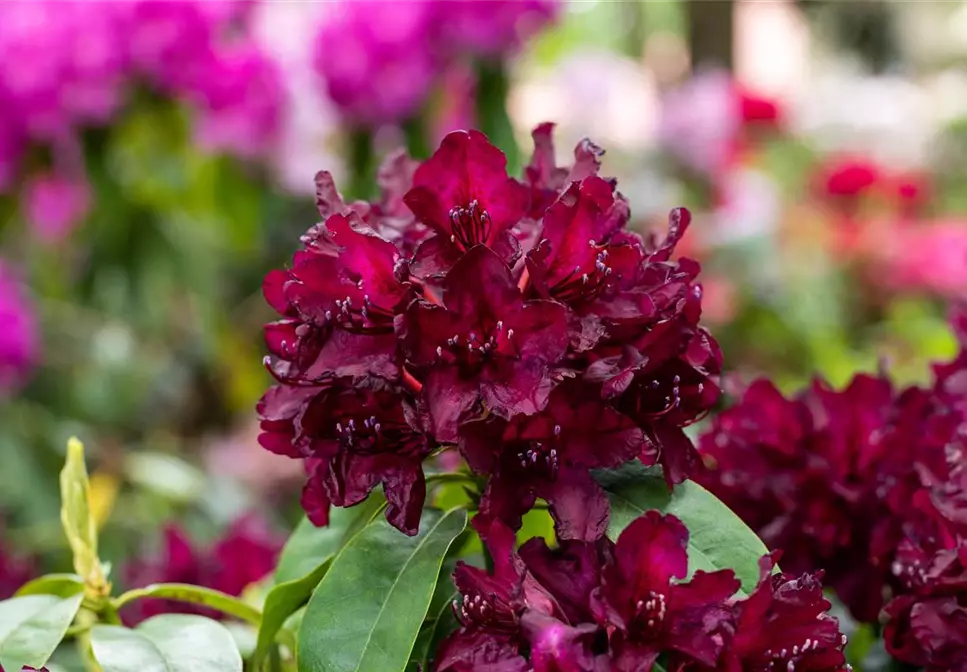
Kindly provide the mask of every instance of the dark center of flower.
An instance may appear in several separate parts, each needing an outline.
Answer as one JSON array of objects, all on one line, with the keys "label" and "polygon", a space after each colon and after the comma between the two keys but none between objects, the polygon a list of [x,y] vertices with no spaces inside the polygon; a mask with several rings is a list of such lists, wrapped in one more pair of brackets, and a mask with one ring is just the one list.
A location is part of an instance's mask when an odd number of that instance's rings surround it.
[{"label": "dark center of flower", "polygon": [[409,426],[402,422],[378,418],[374,415],[362,419],[345,418],[335,423],[335,437],[347,451],[362,455],[372,455],[381,453],[408,454],[415,454],[419,453],[420,437]]},{"label": "dark center of flower", "polygon": [[348,295],[342,300],[335,300],[335,310],[327,310],[325,316],[327,323],[335,324],[350,332],[364,334],[385,333],[393,331],[393,312],[374,304],[371,300],[369,294],[363,293],[359,296],[365,285],[361,278],[357,283],[358,292],[356,298]]},{"label": "dark center of flower", "polygon": [[[570,304],[593,300],[604,290],[607,284],[607,279],[612,273],[612,269],[608,263],[609,252],[606,245],[599,245],[593,240],[589,240],[588,244],[592,251],[585,263],[577,265],[567,274],[555,282],[550,289],[551,293],[557,300]],[[592,256],[594,260],[592,265],[591,260]]]},{"label": "dark center of flower", "polygon": [[925,585],[927,581],[927,574],[922,562],[917,558],[912,558],[905,561],[895,560],[892,564],[891,569],[894,575],[909,588],[914,588]]},{"label": "dark center of flower", "polygon": [[452,605],[455,616],[463,627],[511,632],[515,632],[517,628],[517,618],[513,608],[506,600],[496,593],[492,592],[487,594],[477,593],[469,593],[463,596],[462,601],[454,600]]},{"label": "dark center of flower", "polygon": [[629,627],[631,635],[637,639],[650,639],[656,636],[661,630],[667,611],[666,598],[664,594],[654,591],[649,591],[647,596],[637,601],[634,606],[634,613]]},{"label": "dark center of flower", "polygon": [[453,207],[449,213],[451,225],[451,242],[458,244],[466,251],[475,245],[488,242],[491,231],[491,219],[487,211],[483,209],[477,200],[472,200],[467,207]]},{"label": "dark center of flower", "polygon": [[560,465],[560,438],[562,429],[560,425],[555,425],[553,430],[554,434],[551,438],[539,441],[532,441],[518,444],[518,449],[515,454],[516,464],[522,472],[526,472],[528,476],[552,482],[556,480]]},{"label": "dark center of flower", "polygon": [[[676,375],[669,381],[663,381],[655,379],[643,383],[640,392],[636,399],[637,406],[636,410],[639,416],[655,419],[667,415],[676,409],[681,403],[680,376]],[[699,392],[701,392],[701,384],[699,384]]]},{"label": "dark center of flower", "polygon": [[[819,650],[820,644],[819,639],[806,638],[802,644],[778,649],[766,649],[763,653],[760,665],[755,668],[765,671],[788,672],[795,672],[799,664],[813,651]],[[847,639],[845,635],[840,635],[842,639],[842,645],[846,644]],[[849,672],[853,668],[846,664],[845,669]]]},{"label": "dark center of flower", "polygon": [[505,353],[507,345],[513,345],[515,334],[514,329],[505,329],[502,321],[497,321],[493,329],[486,333],[479,333],[474,331],[464,334],[456,334],[447,340],[445,344],[437,346],[436,351],[437,358],[451,364],[456,364],[471,371],[475,371],[488,362],[495,354],[500,346],[504,345]]}]

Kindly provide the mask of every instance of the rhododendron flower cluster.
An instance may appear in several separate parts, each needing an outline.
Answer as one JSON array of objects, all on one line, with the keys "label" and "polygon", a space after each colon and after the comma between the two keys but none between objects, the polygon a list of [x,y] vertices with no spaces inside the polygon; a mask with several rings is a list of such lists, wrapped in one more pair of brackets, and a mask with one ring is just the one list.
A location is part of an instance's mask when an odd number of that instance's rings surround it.
[{"label": "rhododendron flower cluster", "polygon": [[962,601],[967,597],[967,584],[962,580],[967,549],[967,461],[965,455],[967,432],[967,318],[963,312],[953,318],[963,350],[954,362],[936,365],[933,386],[896,391],[885,377],[858,375],[845,390],[835,391],[819,381],[796,398],[786,399],[767,381],[751,384],[738,405],[720,414],[700,442],[702,452],[714,468],[698,478],[754,528],[769,546],[787,551],[787,569],[823,566],[830,584],[859,621],[876,622],[885,601],[893,597],[885,611],[889,618],[887,648],[901,660],[942,670],[955,652],[965,659]]},{"label": "rhododendron flower cluster", "polygon": [[449,133],[433,156],[421,164],[396,154],[381,171],[382,197],[378,203],[343,203],[327,172],[317,175],[319,209],[324,221],[307,231],[289,269],[272,271],[265,279],[264,294],[283,319],[266,326],[267,365],[278,382],[260,401],[261,443],[269,451],[306,461],[309,476],[302,503],[316,525],[327,524],[329,507],[355,505],[382,482],[390,523],[409,534],[416,534],[426,491],[422,462],[436,451],[457,445],[472,469],[488,479],[480,504],[481,513],[516,528],[538,497],[548,501],[562,539],[596,539],[607,528],[608,503],[589,470],[617,466],[636,457],[648,464],[660,463],[669,484],[680,483],[701,464],[682,428],[704,415],[717,400],[721,355],[715,340],[699,325],[702,291],[696,281],[699,265],[687,259],[669,261],[690,220],[687,210],[673,210],[666,239],[645,241],[625,229],[630,212],[613,179],[599,177],[601,150],[587,140],[577,145],[573,167],[556,166],[550,123],[534,131],[535,151],[521,181],[507,175],[504,155],[477,131]]},{"label": "rhododendron flower cluster", "polygon": [[39,335],[33,310],[26,298],[24,288],[6,263],[0,260],[0,395],[23,381],[38,358],[39,352]]},{"label": "rhododendron flower cluster", "polygon": [[529,540],[515,553],[513,533],[498,522],[474,523],[495,561],[492,573],[459,562],[453,576],[461,597],[452,605],[460,626],[441,646],[433,668],[439,672],[467,672],[486,669],[507,672],[585,672],[650,670],[660,655],[666,658],[665,670],[805,670],[822,671],[849,670],[842,650],[846,642],[836,619],[827,614],[831,604],[822,596],[821,573],[800,575],[772,574],[775,556],[762,557],[760,583],[746,599],[735,599],[740,584],[731,570],[697,571],[686,581],[688,532],[679,519],[651,510],[625,528],[615,543],[605,537],[590,541],[566,540],[552,550],[541,537]]},{"label": "rhododendron flower cluster", "polygon": [[[88,128],[106,125],[141,86],[188,103],[198,115],[197,135],[201,143],[214,150],[248,156],[265,151],[275,134],[280,118],[282,91],[276,65],[258,49],[246,30],[246,2],[176,2],[143,0],[99,4],[96,12],[85,2],[40,1],[0,3],[0,191],[12,191],[23,178],[25,153],[33,144],[50,148],[53,163],[43,181],[29,188],[29,213],[51,238],[67,230],[85,214],[88,204],[78,135]],[[65,204],[51,202],[54,187],[71,196]]]},{"label": "rhododendron flower cluster", "polygon": [[553,18],[559,3],[548,0],[478,2],[474,0],[432,0],[424,2],[388,3],[365,0],[338,3],[320,28],[316,39],[315,66],[325,83],[328,95],[353,123],[371,126],[404,121],[418,113],[449,66],[465,58],[499,59],[514,51],[528,37]]},{"label": "rhododendron flower cluster", "polygon": [[[131,587],[142,587],[157,583],[174,583],[191,584],[214,589],[233,596],[240,596],[247,587],[261,580],[274,571],[284,540],[274,533],[263,520],[252,514],[238,519],[208,548],[198,548],[178,526],[168,524],[163,531],[163,546],[159,555],[155,553],[138,559],[125,568],[124,579]],[[124,620],[133,624],[162,613],[195,613],[222,619],[222,613],[181,602],[153,598],[137,601],[123,610]]]}]

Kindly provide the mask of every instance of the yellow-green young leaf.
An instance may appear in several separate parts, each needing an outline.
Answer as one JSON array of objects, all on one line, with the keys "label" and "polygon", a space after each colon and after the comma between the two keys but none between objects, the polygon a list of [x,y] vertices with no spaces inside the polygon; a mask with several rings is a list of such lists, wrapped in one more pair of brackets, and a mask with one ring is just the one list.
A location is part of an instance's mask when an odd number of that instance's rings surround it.
[{"label": "yellow-green young leaf", "polygon": [[262,612],[238,598],[216,590],[195,585],[174,583],[164,584],[153,584],[145,587],[128,591],[113,601],[114,607],[119,610],[129,603],[139,599],[151,598],[172,600],[209,607],[225,614],[231,615],[255,625],[260,624]]},{"label": "yellow-green young leaf", "polygon": [[40,595],[52,595],[64,598],[73,596],[83,591],[83,582],[79,576],[72,574],[50,574],[33,579],[19,588],[15,596]]},{"label": "yellow-green young leaf", "polygon": [[61,496],[62,500],[61,515],[62,524],[72,552],[75,571],[84,581],[89,592],[97,596],[106,596],[110,591],[97,552],[97,522],[92,514],[90,484],[85,462],[83,444],[73,436],[68,442],[66,463],[60,475]]}]

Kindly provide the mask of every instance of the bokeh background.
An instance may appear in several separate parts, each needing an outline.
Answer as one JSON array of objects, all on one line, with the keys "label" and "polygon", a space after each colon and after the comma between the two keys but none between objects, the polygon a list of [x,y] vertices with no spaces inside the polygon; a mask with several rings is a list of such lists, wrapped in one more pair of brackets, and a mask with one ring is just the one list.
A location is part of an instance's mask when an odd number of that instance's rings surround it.
[{"label": "bokeh background", "polygon": [[967,292],[967,2],[725,0],[416,2],[90,1],[0,1],[0,576],[66,567],[58,516],[57,477],[68,435],[78,435],[87,444],[106,557],[120,567],[161,546],[161,526],[176,519],[200,545],[215,539],[240,515],[255,512],[280,534],[298,521],[299,464],[277,458],[258,447],[254,404],[267,386],[261,326],[273,318],[260,293],[264,273],[287,262],[302,232],[316,222],[313,174],[330,169],[346,197],[375,195],[378,163],[400,145],[422,159],[448,130],[478,126],[505,150],[515,172],[531,152],[529,132],[540,121],[555,121],[561,161],[585,135],[606,149],[604,174],[616,176],[642,233],[663,228],[669,208],[686,204],[696,216],[680,252],[703,262],[706,323],[722,343],[729,376],[742,381],[763,373],[791,391],[817,373],[836,384],[887,363],[898,383],[926,380],[930,360],[951,357],[956,347],[944,320],[950,303]]}]

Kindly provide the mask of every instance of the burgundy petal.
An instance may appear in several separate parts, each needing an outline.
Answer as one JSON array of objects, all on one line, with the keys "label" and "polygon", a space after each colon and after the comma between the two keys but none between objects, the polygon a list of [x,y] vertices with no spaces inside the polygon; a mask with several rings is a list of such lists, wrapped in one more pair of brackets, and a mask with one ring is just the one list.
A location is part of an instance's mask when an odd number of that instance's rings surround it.
[{"label": "burgundy petal", "polygon": [[525,188],[507,175],[505,156],[478,131],[455,131],[446,136],[437,152],[416,170],[413,179],[413,188],[403,199],[419,219],[443,236],[462,235],[452,225],[451,213],[456,209],[466,212],[475,201],[488,221],[466,231],[463,237],[468,248],[475,244],[490,242],[517,222],[526,212],[528,195]]},{"label": "burgundy petal", "polygon": [[650,588],[664,588],[674,579],[685,578],[687,571],[687,553],[688,531],[680,521],[672,516],[663,516],[656,511],[648,511],[623,530],[616,543],[615,556],[618,570],[627,582],[627,589],[637,594],[646,594]]}]

